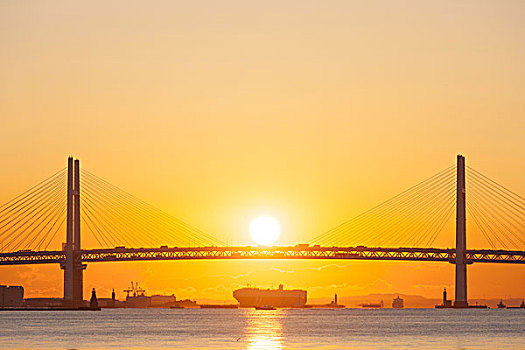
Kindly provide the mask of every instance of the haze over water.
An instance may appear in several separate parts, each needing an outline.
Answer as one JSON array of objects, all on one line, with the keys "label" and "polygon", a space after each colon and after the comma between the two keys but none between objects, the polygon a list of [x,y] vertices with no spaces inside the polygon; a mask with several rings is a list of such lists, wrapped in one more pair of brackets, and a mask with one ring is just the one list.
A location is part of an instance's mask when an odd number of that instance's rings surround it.
[{"label": "haze over water", "polygon": [[100,312],[2,312],[3,327],[0,333],[0,348],[7,349],[219,349],[413,349],[421,348],[432,349],[525,349],[525,309],[505,310],[492,309],[484,310],[386,309],[372,310],[350,309],[280,309],[273,311],[258,311],[251,309],[223,310],[181,309],[104,309]]}]

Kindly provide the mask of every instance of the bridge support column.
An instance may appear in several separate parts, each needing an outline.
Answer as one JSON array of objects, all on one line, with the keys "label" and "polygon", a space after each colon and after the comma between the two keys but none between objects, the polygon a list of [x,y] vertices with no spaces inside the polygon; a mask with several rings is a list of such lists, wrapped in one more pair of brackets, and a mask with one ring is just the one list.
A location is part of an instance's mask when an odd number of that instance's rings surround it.
[{"label": "bridge support column", "polygon": [[455,263],[456,267],[455,274],[455,297],[454,308],[464,308],[468,307],[467,296],[467,273],[466,269],[467,265],[465,260],[466,242],[466,217],[465,200],[466,196],[465,173],[465,158],[459,154],[457,157],[457,191],[456,214],[456,259]]},{"label": "bridge support column", "polygon": [[65,262],[60,266],[64,271],[64,303],[68,306],[76,307],[81,305],[83,301],[83,271],[87,266],[81,263],[80,258],[81,241],[80,238],[80,169],[79,159],[75,160],[69,156],[68,161],[67,215],[66,242],[64,247],[66,257]]},{"label": "bridge support column", "polygon": [[73,251],[73,174],[73,158],[69,156],[68,161],[67,190],[67,211],[66,234],[66,242],[64,246],[65,254],[66,258],[64,263],[60,265],[64,272],[64,302],[68,304],[72,303],[73,299],[73,266],[74,262]]}]

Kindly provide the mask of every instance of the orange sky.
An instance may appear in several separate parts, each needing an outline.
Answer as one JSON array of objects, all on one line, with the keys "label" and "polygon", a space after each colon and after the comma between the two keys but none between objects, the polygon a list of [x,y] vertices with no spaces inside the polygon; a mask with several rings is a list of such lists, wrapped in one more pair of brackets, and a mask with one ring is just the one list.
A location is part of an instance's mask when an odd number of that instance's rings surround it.
[{"label": "orange sky", "polygon": [[[457,152],[467,156],[467,163],[520,194],[525,194],[525,64],[525,3],[518,1],[354,1],[268,1],[258,4],[243,1],[141,2],[136,1],[42,2],[1,1],[0,6],[0,114],[2,130],[0,141],[0,200],[1,204],[65,165],[67,154],[79,156],[83,167],[181,219],[232,244],[250,244],[248,222],[261,215],[274,216],[282,225],[280,245],[304,242],[454,163]],[[179,297],[230,299],[232,289],[249,283],[267,287],[283,282],[288,287],[307,288],[310,296],[365,294],[371,292],[400,292],[438,298],[443,286],[453,287],[453,265],[426,263],[264,261],[260,262],[171,262],[90,264],[85,274],[86,292],[95,286],[103,293],[126,288],[131,280],[139,281],[150,293],[173,292]],[[469,266],[469,297],[519,297],[525,295],[523,266]],[[62,273],[57,266],[0,267],[1,284],[24,284],[28,296],[61,296]],[[454,233],[451,225],[440,244],[451,247]]]}]

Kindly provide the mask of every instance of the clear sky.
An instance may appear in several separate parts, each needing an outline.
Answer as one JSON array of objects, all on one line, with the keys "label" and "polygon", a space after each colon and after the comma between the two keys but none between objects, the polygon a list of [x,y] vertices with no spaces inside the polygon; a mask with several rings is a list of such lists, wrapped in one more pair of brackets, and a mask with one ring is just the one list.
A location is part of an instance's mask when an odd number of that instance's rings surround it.
[{"label": "clear sky", "polygon": [[[3,203],[65,165],[67,155],[79,156],[83,167],[177,217],[232,244],[249,244],[248,223],[260,215],[274,216],[282,225],[281,245],[302,243],[454,163],[457,152],[467,156],[467,163],[520,194],[525,194],[525,1],[269,1],[104,1],[0,1],[0,162],[0,199]],[[155,263],[90,264],[85,274],[85,291],[95,286],[108,295],[113,287],[119,292],[135,279],[150,292],[174,292],[179,297],[230,298],[232,289],[249,283],[265,286],[280,284],[308,289],[311,296],[362,294],[370,292],[396,292],[438,297],[443,287],[453,285],[453,265],[370,262],[185,262]],[[475,266],[469,269],[470,297],[524,296],[524,266]],[[24,284],[28,295],[62,295],[62,273],[57,266],[1,267],[2,284]],[[453,245],[452,228],[445,235],[444,246]]]}]

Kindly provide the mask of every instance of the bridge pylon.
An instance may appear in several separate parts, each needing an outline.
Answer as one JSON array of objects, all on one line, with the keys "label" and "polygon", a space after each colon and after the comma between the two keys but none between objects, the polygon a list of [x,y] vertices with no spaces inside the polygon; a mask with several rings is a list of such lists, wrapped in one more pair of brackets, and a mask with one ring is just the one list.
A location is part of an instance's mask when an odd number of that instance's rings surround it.
[{"label": "bridge pylon", "polygon": [[457,158],[457,175],[456,226],[456,249],[455,272],[455,295],[454,308],[464,308],[468,307],[467,296],[467,273],[466,250],[466,208],[465,203],[466,195],[465,172],[465,157],[458,155]]},{"label": "bridge pylon", "polygon": [[67,202],[66,242],[64,245],[65,255],[65,261],[61,263],[61,267],[64,271],[64,303],[69,306],[80,306],[83,302],[83,271],[87,266],[80,261],[81,237],[80,231],[81,225],[80,220],[80,164],[79,160],[68,156]]}]

